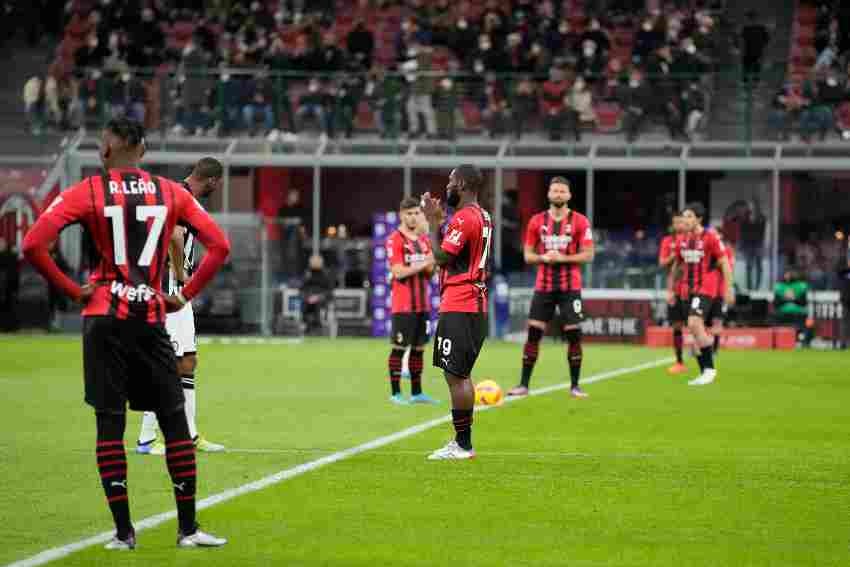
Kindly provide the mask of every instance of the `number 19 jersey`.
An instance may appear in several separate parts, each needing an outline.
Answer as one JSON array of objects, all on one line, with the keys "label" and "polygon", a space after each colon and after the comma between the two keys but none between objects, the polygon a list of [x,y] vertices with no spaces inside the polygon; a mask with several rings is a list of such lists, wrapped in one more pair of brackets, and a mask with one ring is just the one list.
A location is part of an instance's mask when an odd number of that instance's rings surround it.
[{"label": "number 19 jersey", "polygon": [[470,204],[455,212],[448,224],[441,245],[442,250],[452,255],[454,259],[441,269],[441,296],[440,313],[452,312],[481,313],[487,312],[487,288],[488,262],[493,230],[492,222],[489,213],[476,204]]}]

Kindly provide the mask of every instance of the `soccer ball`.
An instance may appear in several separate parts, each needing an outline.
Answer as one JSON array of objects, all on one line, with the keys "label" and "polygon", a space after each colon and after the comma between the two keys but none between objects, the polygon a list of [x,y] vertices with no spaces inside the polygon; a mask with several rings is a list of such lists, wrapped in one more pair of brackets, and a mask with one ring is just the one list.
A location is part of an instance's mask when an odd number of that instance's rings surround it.
[{"label": "soccer ball", "polygon": [[500,405],[503,401],[503,392],[500,386],[495,381],[487,379],[479,383],[475,387],[475,403],[479,405]]}]

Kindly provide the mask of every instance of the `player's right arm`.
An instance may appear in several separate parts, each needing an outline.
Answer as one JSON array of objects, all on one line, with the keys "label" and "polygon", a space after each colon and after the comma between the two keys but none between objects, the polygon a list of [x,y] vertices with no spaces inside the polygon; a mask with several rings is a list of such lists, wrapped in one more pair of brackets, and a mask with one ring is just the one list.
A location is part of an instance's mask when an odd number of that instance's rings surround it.
[{"label": "player's right arm", "polygon": [[675,257],[672,251],[672,244],[673,240],[671,236],[667,236],[662,239],[661,247],[659,253],[658,263],[660,267],[665,268],[672,266],[675,259]]},{"label": "player's right arm", "polygon": [[178,282],[185,282],[186,278],[185,269],[185,256],[184,252],[185,240],[185,228],[177,226],[173,231],[169,245],[169,257],[171,266]]},{"label": "player's right arm", "polygon": [[49,253],[49,248],[63,228],[84,219],[92,213],[92,199],[90,198],[88,181],[84,180],[55,198],[51,204],[30,229],[25,236],[22,247],[22,251],[27,260],[45,277],[52,286],[57,288],[75,301],[86,301],[91,294],[92,286],[81,287],[61,271]]},{"label": "player's right arm", "polygon": [[387,243],[387,256],[390,263],[390,270],[394,279],[399,280],[403,280],[429,268],[433,268],[433,256],[430,260],[415,266],[406,266],[404,263],[404,247],[403,240],[397,236],[393,236]]},{"label": "player's right arm", "polygon": [[207,251],[199,267],[177,296],[179,305],[168,304],[169,311],[178,310],[199,293],[213,277],[226,260],[230,252],[230,244],[227,237],[213,219],[189,192],[182,188],[175,192],[175,205],[177,209],[177,219],[183,222],[193,230]]},{"label": "player's right arm", "polygon": [[547,256],[538,254],[536,251],[540,241],[540,228],[537,215],[530,220],[527,228],[523,251],[526,264],[535,265],[542,263],[547,263]]}]

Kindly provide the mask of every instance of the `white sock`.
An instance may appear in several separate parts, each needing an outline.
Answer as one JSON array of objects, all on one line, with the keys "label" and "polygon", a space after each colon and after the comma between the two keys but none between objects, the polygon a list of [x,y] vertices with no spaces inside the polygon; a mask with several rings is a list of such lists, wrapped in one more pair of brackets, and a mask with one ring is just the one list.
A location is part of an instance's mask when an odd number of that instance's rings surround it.
[{"label": "white sock", "polygon": [[155,412],[144,412],[142,418],[141,428],[138,440],[138,444],[148,444],[156,439],[157,425],[157,420]]},{"label": "white sock", "polygon": [[183,376],[181,379],[184,387],[183,389],[185,400],[185,410],[190,436],[193,440],[198,436],[195,418],[196,412],[195,383],[194,376]]}]

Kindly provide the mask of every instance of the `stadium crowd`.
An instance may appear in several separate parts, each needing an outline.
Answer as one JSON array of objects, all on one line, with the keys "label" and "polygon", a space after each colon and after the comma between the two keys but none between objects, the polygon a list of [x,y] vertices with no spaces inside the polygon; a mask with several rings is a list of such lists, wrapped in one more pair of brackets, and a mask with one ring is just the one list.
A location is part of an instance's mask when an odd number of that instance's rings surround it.
[{"label": "stadium crowd", "polygon": [[24,99],[33,124],[52,123],[62,128],[99,123],[108,116],[124,114],[143,121],[149,129],[170,128],[177,134],[215,135],[237,132],[285,139],[313,124],[323,136],[353,135],[355,131],[376,131],[391,138],[400,135],[454,138],[459,132],[480,131],[489,136],[520,135],[541,128],[550,140],[580,139],[584,131],[623,131],[633,141],[653,123],[665,126],[672,137],[692,137],[704,120],[711,88],[718,8],[707,1],[660,3],[622,0],[605,2],[508,0],[359,0],[355,1],[297,0],[239,2],[76,0],[68,3],[63,39],[45,76],[35,75],[26,85]]}]

